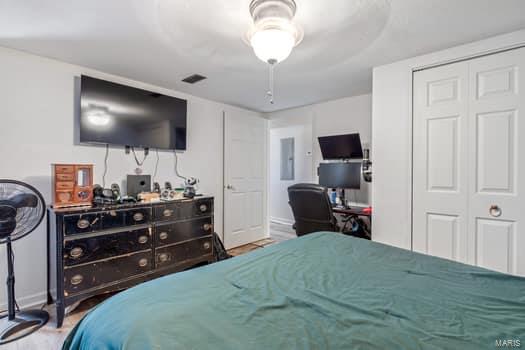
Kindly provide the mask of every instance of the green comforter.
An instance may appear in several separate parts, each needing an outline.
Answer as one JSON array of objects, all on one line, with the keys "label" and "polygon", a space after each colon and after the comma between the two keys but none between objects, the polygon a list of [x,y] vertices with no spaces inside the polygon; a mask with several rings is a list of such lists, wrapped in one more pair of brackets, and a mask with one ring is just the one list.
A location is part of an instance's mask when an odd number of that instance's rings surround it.
[{"label": "green comforter", "polygon": [[498,273],[334,233],[316,233],[269,247],[215,264],[153,280],[115,295],[86,315],[69,336],[63,349],[115,350],[180,349],[463,349],[495,349],[497,341],[518,340],[525,346],[525,279]]}]

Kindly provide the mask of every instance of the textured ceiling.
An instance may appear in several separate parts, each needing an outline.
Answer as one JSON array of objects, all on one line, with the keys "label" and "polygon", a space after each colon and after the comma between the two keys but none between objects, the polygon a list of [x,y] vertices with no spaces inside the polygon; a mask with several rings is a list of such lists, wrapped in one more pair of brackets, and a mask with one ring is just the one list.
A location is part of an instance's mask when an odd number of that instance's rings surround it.
[{"label": "textured ceiling", "polygon": [[[499,34],[525,28],[525,0],[297,0],[297,20],[304,28],[305,38],[288,59],[276,67],[276,96],[274,105],[269,104],[265,95],[268,77],[266,65],[257,59],[242,38],[250,25],[249,0],[77,0],[0,0],[0,45],[30,52],[218,101],[266,112],[371,92],[372,67]],[[205,75],[208,79],[194,85],[184,84],[181,79],[194,73]]]}]

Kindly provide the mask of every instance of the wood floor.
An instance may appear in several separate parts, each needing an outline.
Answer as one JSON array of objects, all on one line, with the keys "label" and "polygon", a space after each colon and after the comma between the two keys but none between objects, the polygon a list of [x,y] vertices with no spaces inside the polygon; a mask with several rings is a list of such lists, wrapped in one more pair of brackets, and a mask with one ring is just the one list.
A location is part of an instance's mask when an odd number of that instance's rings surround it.
[{"label": "wood floor", "polygon": [[[45,306],[51,316],[51,318],[47,325],[33,334],[17,341],[0,346],[0,350],[54,350],[61,349],[63,343],[68,334],[89,310],[114,294],[108,294],[91,298],[83,302],[65,318],[63,328],[57,329],[53,306]],[[297,238],[291,227],[283,224],[272,223],[270,226],[270,238],[266,239],[229,250],[230,254],[236,256],[258,249],[290,239]]]}]

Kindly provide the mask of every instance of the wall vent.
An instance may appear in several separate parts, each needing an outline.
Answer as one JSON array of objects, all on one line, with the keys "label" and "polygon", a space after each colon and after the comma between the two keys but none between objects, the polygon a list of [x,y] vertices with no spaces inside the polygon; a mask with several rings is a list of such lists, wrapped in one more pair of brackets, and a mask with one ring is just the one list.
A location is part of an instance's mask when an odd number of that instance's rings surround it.
[{"label": "wall vent", "polygon": [[206,77],[198,74],[194,74],[190,76],[189,76],[182,80],[182,81],[190,84],[194,84],[200,81],[207,79]]}]

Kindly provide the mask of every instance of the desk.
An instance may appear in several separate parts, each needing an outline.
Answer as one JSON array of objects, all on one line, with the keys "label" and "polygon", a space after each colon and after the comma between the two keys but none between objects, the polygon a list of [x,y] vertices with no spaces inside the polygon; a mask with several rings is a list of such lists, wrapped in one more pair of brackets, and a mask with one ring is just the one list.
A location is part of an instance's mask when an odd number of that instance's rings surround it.
[{"label": "desk", "polygon": [[333,207],[332,209],[334,213],[345,215],[352,215],[365,216],[371,218],[371,211],[366,211],[365,209],[369,208],[367,207],[363,207],[354,206],[350,207]]},{"label": "desk", "polygon": [[[356,216],[363,218],[365,226],[370,234],[371,236],[372,230],[372,212],[368,206],[357,206],[341,207],[333,206],[332,210],[338,220],[339,224],[340,223],[344,222],[345,218]],[[350,233],[346,233],[361,238],[367,238],[358,234],[357,235]],[[340,225],[344,228],[344,224]],[[371,239],[369,237],[366,239]]]}]

